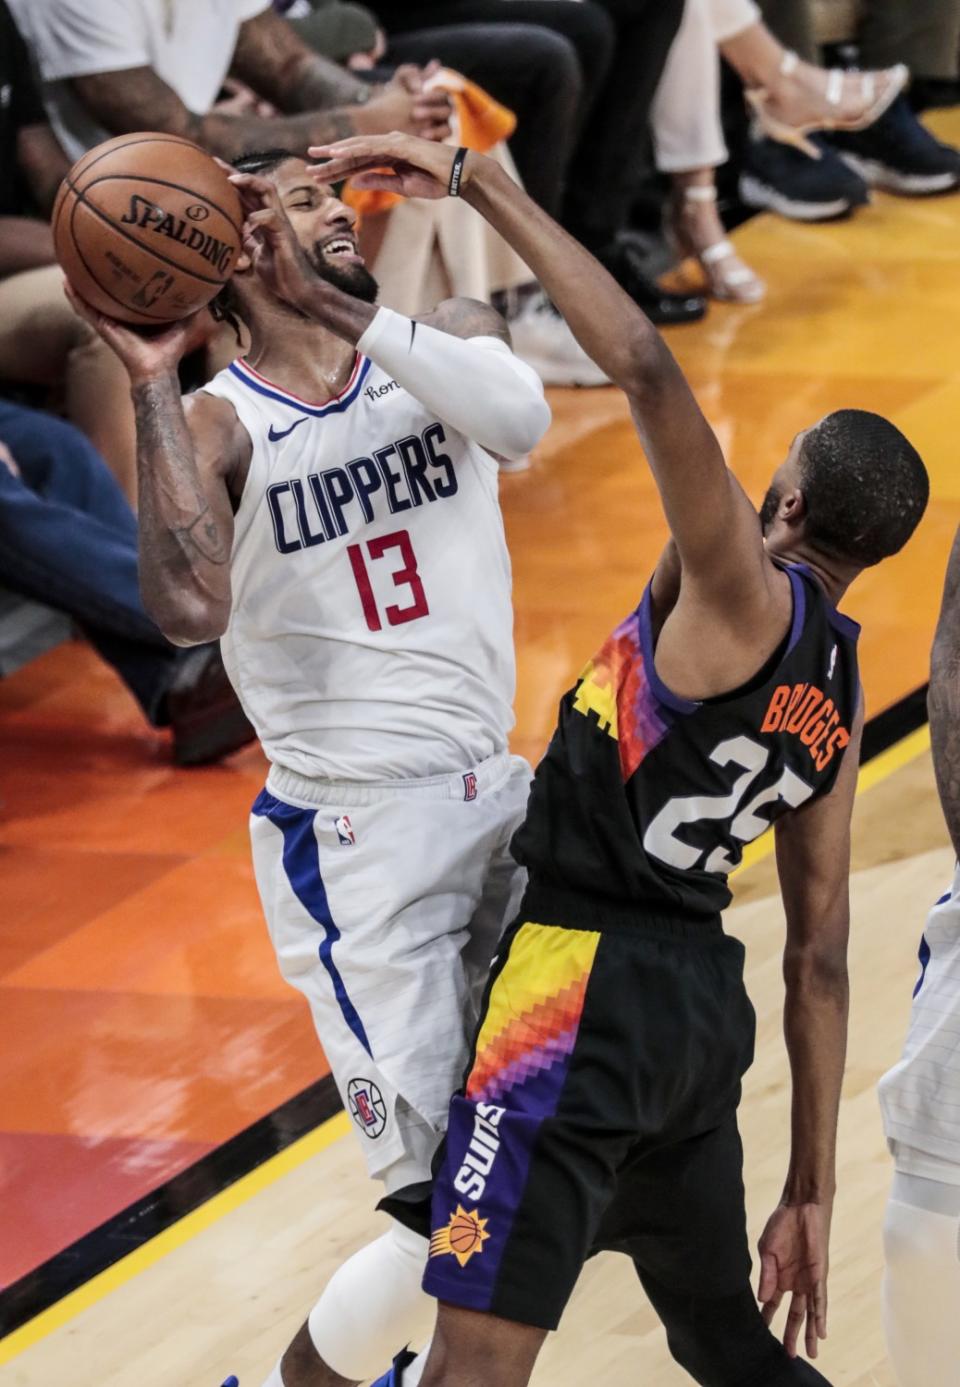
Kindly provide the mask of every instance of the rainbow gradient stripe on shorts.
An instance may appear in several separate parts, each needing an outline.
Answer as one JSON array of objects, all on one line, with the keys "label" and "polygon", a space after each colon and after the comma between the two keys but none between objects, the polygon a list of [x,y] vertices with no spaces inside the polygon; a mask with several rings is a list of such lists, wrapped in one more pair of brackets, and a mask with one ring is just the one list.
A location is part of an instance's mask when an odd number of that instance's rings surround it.
[{"label": "rainbow gradient stripe on shorts", "polygon": [[659,744],[672,725],[671,713],[656,696],[646,669],[638,610],[620,624],[582,671],[574,694],[573,709],[584,715],[595,714],[597,728],[618,742],[622,777],[625,783],[633,775],[647,755]]},{"label": "rainbow gradient stripe on shorts", "polygon": [[[554,928],[525,922],[513,939],[507,964],[494,984],[476,1046],[475,1056],[465,1093],[469,1101],[499,1103],[510,1097],[525,1109],[546,1116],[556,1102],[576,1039],[587,987],[600,937],[596,932]],[[524,1089],[527,1101],[517,1093]]]},{"label": "rainbow gradient stripe on shorts", "polygon": [[524,922],[509,942],[509,952],[491,990],[476,1045],[474,1061],[464,1094],[456,1094],[451,1102],[444,1157],[433,1184],[431,1249],[423,1284],[427,1292],[439,1299],[480,1311],[491,1309],[499,1268],[526,1185],[539,1133],[558,1113],[581,1022],[589,981],[602,935],[597,932],[554,927]]}]

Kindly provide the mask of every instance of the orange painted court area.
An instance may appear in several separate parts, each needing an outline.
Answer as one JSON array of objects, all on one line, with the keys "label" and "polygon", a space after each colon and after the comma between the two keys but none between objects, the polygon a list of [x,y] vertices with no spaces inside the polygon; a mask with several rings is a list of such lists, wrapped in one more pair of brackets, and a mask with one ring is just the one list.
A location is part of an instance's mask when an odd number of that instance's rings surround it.
[{"label": "orange painted court area", "polygon": [[[174,771],[162,737],[146,729],[130,697],[86,646],[64,644],[0,685],[0,1040],[5,1058],[0,1071],[0,1283],[12,1281],[316,1080],[326,1069],[303,1001],[281,984],[259,912],[246,837],[246,817],[266,769],[259,751],[243,752],[219,769]],[[757,501],[795,432],[835,406],[856,406],[888,413],[925,453],[935,489],[930,513],[905,555],[862,578],[846,607],[866,627],[861,650],[869,715],[922,685],[946,552],[960,517],[960,475],[952,445],[960,412],[960,364],[951,339],[960,295],[960,199],[908,203],[879,196],[850,226],[804,227],[759,218],[739,233],[739,244],[772,286],[768,303],[751,310],[715,305],[706,323],[671,338],[732,463]],[[555,423],[530,472],[504,478],[502,490],[515,569],[519,679],[515,749],[535,760],[544,748],[559,695],[638,597],[666,533],[623,400],[611,391],[555,393]]]}]

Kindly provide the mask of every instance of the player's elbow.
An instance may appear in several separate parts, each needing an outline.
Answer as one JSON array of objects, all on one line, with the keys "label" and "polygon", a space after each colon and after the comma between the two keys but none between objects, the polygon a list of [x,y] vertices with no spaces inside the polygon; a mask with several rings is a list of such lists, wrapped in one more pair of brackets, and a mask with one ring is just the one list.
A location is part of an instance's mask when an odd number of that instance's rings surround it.
[{"label": "player's elbow", "polygon": [[147,611],[166,639],[173,645],[187,647],[209,643],[219,639],[226,631],[229,620],[229,604],[199,599],[185,600],[181,598],[174,603],[164,602],[147,603]]},{"label": "player's elbow", "polygon": [[550,407],[542,395],[531,391],[522,399],[517,401],[516,407],[503,417],[497,441],[491,445],[493,451],[511,460],[526,456],[540,442],[550,425],[552,418]]},{"label": "player's elbow", "polygon": [[663,389],[670,356],[658,332],[644,315],[638,312],[637,316],[621,334],[619,343],[608,366],[611,378],[631,399],[646,400]]},{"label": "player's elbow", "polygon": [[845,929],[839,929],[830,937],[797,945],[788,945],[784,954],[783,973],[788,995],[804,995],[821,999],[829,999],[845,1007],[849,994],[849,981],[847,957],[847,937]]}]

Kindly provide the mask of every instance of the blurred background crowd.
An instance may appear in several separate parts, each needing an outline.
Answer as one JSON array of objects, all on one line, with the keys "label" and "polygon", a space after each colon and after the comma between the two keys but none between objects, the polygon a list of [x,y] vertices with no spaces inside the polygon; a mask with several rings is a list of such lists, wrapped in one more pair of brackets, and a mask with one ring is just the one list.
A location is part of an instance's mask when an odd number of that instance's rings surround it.
[{"label": "blurred background crowd", "polygon": [[[657,324],[680,327],[704,317],[711,300],[756,305],[768,288],[727,239],[728,228],[759,208],[802,222],[851,216],[880,188],[904,197],[948,195],[960,187],[960,152],[936,140],[922,121],[924,109],[960,102],[960,0],[494,0],[23,0],[0,0],[0,587],[64,613],[120,673],[152,725],[172,727],[174,755],[183,765],[218,757],[253,735],[232,699],[216,647],[170,647],[145,614],[137,591],[134,428],[125,375],[106,347],[67,305],[48,220],[59,182],[71,163],[105,138],[141,129],[183,134],[225,159],[281,146],[295,152],[353,133],[401,130],[479,148],[499,159],[541,204],[596,255]],[[606,383],[520,260],[456,202],[410,203],[357,194],[363,248],[387,305],[412,315],[455,293],[490,300],[508,316],[516,351],[552,386],[603,387]],[[185,367],[184,388],[200,385],[243,347],[205,312]],[[683,292],[668,292],[657,277],[681,264]]]}]

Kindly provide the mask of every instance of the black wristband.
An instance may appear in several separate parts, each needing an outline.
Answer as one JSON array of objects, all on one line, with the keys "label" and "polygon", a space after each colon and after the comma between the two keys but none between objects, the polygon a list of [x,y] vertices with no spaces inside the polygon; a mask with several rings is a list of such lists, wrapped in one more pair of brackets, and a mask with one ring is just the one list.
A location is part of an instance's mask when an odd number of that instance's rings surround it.
[{"label": "black wristband", "polygon": [[464,163],[469,150],[465,147],[460,147],[457,151],[452,165],[448,189],[448,195],[455,198],[459,196]]}]

